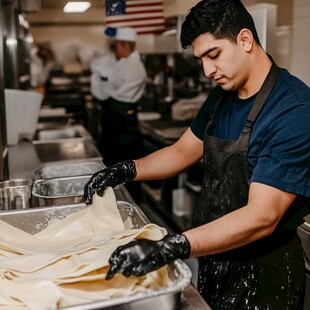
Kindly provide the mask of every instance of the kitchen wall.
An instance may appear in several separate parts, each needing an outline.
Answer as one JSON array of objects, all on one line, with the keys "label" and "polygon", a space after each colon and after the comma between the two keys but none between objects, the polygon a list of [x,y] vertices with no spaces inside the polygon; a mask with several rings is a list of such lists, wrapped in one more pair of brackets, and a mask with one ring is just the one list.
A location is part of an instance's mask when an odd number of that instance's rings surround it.
[{"label": "kitchen wall", "polygon": [[302,79],[306,84],[310,86],[310,56],[309,58],[310,50],[310,0],[294,0],[293,12],[293,27],[292,44],[293,48],[292,50],[291,69],[292,73]]},{"label": "kitchen wall", "polygon": [[[91,58],[99,54],[107,52],[109,48],[109,42],[103,33],[104,29],[104,19],[105,13],[103,8],[95,11],[90,10],[87,14],[71,14],[69,18],[67,14],[60,14],[53,10],[38,13],[28,14],[27,17],[31,25],[35,22],[35,26],[31,26],[31,31],[36,42],[49,42],[55,53],[56,59],[61,63],[68,63],[80,60],[87,65]],[[259,3],[272,3],[278,5],[276,39],[276,46],[275,59],[279,66],[285,67],[301,78],[309,85],[310,73],[308,52],[310,42],[309,38],[310,16],[310,0],[242,0],[247,7]],[[164,0],[164,14],[166,17],[178,15],[186,15],[189,9],[199,1],[197,0]],[[138,49],[148,51],[148,47],[154,42],[152,36],[139,36]],[[70,23],[67,22],[70,17]]]}]

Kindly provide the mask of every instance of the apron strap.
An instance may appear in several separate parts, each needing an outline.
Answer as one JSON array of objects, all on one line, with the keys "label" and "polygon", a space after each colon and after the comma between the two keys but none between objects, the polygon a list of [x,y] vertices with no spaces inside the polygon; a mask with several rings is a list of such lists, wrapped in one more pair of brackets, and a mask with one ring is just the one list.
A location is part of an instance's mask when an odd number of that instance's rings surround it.
[{"label": "apron strap", "polygon": [[[267,76],[256,97],[251,110],[246,121],[245,128],[244,126],[243,133],[251,131],[253,125],[263,106],[270,94],[277,80],[278,76],[279,69],[277,65],[273,62],[269,72]],[[206,127],[206,132],[211,127],[214,122],[216,112],[220,105],[223,101],[229,98],[232,93],[228,92],[222,90],[213,107],[211,115]]]},{"label": "apron strap", "polygon": [[251,128],[260,112],[263,106],[270,94],[277,80],[278,76],[279,68],[273,63],[269,72],[255,99],[255,101],[247,119],[244,130],[246,131]]},{"label": "apron strap", "polygon": [[215,102],[215,103],[212,108],[212,112],[211,112],[209,120],[206,126],[206,128],[205,132],[207,132],[209,128],[213,125],[215,119],[216,113],[216,112],[221,104],[225,101],[230,97],[232,93],[230,92],[225,91],[221,89],[220,93]]}]

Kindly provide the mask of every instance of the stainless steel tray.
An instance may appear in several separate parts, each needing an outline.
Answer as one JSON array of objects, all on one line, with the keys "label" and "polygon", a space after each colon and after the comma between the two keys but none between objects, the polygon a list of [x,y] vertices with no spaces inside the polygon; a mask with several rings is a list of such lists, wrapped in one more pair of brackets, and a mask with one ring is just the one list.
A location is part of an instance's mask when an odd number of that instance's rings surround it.
[{"label": "stainless steel tray", "polygon": [[67,126],[50,129],[38,130],[37,131],[34,138],[33,143],[36,144],[44,143],[49,142],[55,142],[68,141],[68,139],[73,141],[82,140],[92,140],[91,136],[83,126],[79,125],[73,125],[71,126]]},{"label": "stainless steel tray", "polygon": [[[163,288],[156,290],[148,290],[147,292],[129,296],[97,301],[63,308],[67,310],[106,309],[122,309],[126,310],[130,309],[141,310],[150,309],[170,310],[178,308],[180,302],[181,292],[187,288],[190,284],[192,274],[188,266],[182,261],[178,260],[173,263],[169,264],[169,276],[172,281],[172,285],[167,288]],[[43,229],[73,213],[86,208],[86,204],[77,204],[73,205],[69,205],[21,210],[17,211],[6,211],[0,212],[0,219],[10,224],[31,234],[35,234]],[[134,228],[140,228],[149,222],[144,214],[137,205],[124,201],[116,201],[123,221],[129,220]]]},{"label": "stainless steel tray", "polygon": [[84,186],[90,178],[91,174],[90,175],[76,176],[53,178],[44,180],[40,180],[36,182],[33,186],[32,191],[32,196],[38,199],[40,207],[49,206],[67,205],[68,204],[79,203],[83,202]]},{"label": "stainless steel tray", "polygon": [[35,179],[38,180],[54,178],[62,177],[77,176],[86,175],[90,175],[104,168],[105,167],[102,161],[91,161],[87,162],[74,163],[58,164],[53,164],[40,168],[35,171]]}]

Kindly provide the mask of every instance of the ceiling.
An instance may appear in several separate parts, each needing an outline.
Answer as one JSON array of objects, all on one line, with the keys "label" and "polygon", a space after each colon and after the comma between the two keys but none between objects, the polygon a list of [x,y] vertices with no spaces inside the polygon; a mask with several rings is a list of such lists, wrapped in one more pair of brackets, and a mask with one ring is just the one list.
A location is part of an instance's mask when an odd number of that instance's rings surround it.
[{"label": "ceiling", "polygon": [[[32,27],[37,27],[59,25],[92,25],[96,24],[101,25],[104,23],[105,9],[105,4],[106,0],[88,0],[92,5],[87,11],[83,13],[67,14],[62,11],[65,5],[69,0],[19,0],[22,1],[41,1],[41,9],[42,10],[26,14],[27,19]],[[164,6],[167,4],[175,3],[176,0],[163,0]],[[83,1],[81,0],[71,0],[74,1]]]},{"label": "ceiling", "polygon": [[[41,0],[41,4],[42,10],[47,9],[62,9],[69,0]],[[104,8],[105,6],[105,0],[86,0],[92,3],[92,7]]]}]

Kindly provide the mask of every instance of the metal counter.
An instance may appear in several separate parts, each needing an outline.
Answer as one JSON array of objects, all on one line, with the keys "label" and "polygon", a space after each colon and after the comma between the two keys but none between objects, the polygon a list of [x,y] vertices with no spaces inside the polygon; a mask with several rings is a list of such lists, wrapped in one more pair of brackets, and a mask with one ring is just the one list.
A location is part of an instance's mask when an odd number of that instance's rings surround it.
[{"label": "metal counter", "polygon": [[8,147],[8,155],[9,179],[20,178],[34,179],[34,171],[40,168],[56,162],[59,163],[88,161],[98,161],[102,160],[102,156],[96,147],[93,141],[89,140],[80,140],[75,142],[71,140],[67,142],[55,142],[36,144],[27,141],[23,141],[16,145]]},{"label": "metal counter", "polygon": [[165,146],[169,145],[177,141],[190,125],[190,122],[186,121],[181,121],[162,119],[157,120],[143,121],[139,123],[139,127],[141,134],[153,139],[157,142]]}]

